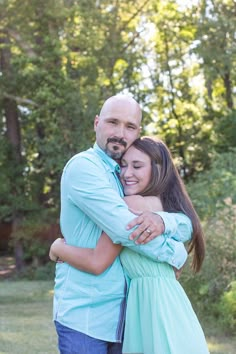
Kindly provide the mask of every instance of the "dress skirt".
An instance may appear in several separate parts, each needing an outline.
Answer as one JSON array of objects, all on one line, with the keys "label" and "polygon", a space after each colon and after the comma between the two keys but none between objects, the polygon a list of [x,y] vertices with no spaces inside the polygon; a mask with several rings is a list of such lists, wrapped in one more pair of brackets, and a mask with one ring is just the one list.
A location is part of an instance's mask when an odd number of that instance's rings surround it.
[{"label": "dress skirt", "polygon": [[199,322],[188,298],[180,283],[176,280],[174,271],[170,265],[153,261],[126,248],[125,248],[120,255],[123,267],[131,280],[128,297],[123,349],[123,354],[209,354],[205,337]]}]

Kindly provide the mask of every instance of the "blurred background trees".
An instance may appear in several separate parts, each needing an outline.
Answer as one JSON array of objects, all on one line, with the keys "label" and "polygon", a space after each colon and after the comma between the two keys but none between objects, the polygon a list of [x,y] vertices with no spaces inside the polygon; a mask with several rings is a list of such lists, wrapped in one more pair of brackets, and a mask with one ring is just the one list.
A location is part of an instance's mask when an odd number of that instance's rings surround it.
[{"label": "blurred background trees", "polygon": [[[234,0],[201,0],[197,1],[163,0],[76,0],[39,0],[1,0],[0,5],[0,217],[2,225],[11,225],[11,239],[9,252],[14,254],[18,271],[25,272],[25,263],[30,262],[38,266],[46,263],[49,242],[58,235],[59,203],[60,177],[64,164],[73,154],[91,146],[94,140],[93,121],[105,99],[117,93],[129,93],[141,103],[144,113],[143,134],[162,137],[173,153],[178,167],[204,225],[207,245],[207,256],[203,272],[195,278],[186,270],[182,280],[193,300],[198,302],[200,308],[219,317],[229,300],[228,292],[235,291],[235,286],[229,285],[235,280],[236,238],[235,226],[236,176],[236,119],[235,102],[236,80],[236,8]],[[236,311],[234,302],[233,316],[226,317],[235,325]],[[212,311],[213,301],[216,305]]]}]

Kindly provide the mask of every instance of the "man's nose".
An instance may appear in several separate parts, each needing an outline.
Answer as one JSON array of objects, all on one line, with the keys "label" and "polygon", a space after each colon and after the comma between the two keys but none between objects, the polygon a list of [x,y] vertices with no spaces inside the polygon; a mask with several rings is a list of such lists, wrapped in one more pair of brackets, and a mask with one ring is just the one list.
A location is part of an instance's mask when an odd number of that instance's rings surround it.
[{"label": "man's nose", "polygon": [[116,135],[120,138],[124,138],[125,134],[125,130],[124,126],[120,125],[118,125],[117,128]]}]

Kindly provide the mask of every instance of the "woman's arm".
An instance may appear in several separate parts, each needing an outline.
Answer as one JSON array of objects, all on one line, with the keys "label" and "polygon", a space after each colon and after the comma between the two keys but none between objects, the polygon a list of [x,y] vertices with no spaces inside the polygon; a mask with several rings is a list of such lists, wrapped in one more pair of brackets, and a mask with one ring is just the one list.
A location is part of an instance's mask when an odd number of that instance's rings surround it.
[{"label": "woman's arm", "polygon": [[[88,248],[84,248],[68,245],[64,241],[63,239],[57,239],[51,246],[49,256],[51,260],[55,261],[59,258],[61,261],[66,262],[72,266],[80,270],[97,275],[103,272],[113,263],[115,259],[120,253],[122,249],[122,246],[118,244],[114,244],[104,231],[100,237],[95,249]],[[124,199],[130,209],[138,211],[162,211],[162,206],[158,197],[142,197],[137,195],[125,197]]]},{"label": "woman's arm", "polygon": [[163,211],[161,200],[157,197],[151,196],[147,196],[143,197],[139,195],[133,195],[131,196],[125,196],[124,199],[130,210],[139,212],[143,212],[147,211],[156,212]]},{"label": "woman's arm", "polygon": [[64,242],[64,239],[60,238],[56,239],[51,246],[49,256],[51,260],[56,261],[59,259],[61,261],[66,262],[72,266],[82,271],[98,275],[105,271],[114,261],[115,259],[120,253],[122,249],[122,246],[118,244],[114,244],[107,234],[103,232],[97,244],[96,248],[85,248],[68,245]]}]

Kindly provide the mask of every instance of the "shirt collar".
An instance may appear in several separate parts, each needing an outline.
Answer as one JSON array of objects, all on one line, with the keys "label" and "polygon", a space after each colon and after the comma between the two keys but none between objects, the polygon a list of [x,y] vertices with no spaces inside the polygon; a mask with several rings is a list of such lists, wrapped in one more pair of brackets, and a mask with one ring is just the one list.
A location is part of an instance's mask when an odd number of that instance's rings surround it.
[{"label": "shirt collar", "polygon": [[102,159],[111,169],[113,171],[120,173],[120,167],[118,163],[113,159],[106,154],[98,145],[95,141],[94,147],[93,145],[94,150]]}]

